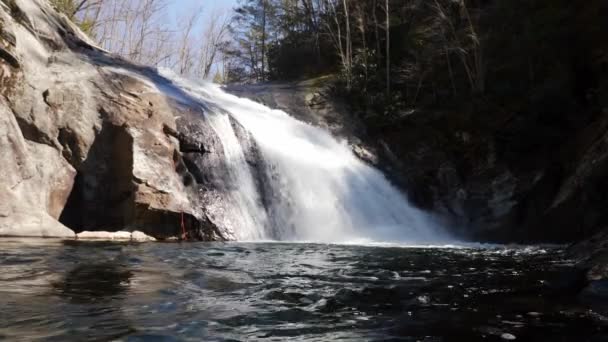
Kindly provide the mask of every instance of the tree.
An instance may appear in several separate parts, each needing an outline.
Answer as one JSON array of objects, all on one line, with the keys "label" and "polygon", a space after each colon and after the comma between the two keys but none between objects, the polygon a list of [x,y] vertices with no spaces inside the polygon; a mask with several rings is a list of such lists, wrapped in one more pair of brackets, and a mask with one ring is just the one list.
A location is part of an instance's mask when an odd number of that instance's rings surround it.
[{"label": "tree", "polygon": [[205,19],[206,25],[201,33],[201,42],[198,59],[199,59],[196,75],[206,80],[210,75],[213,66],[222,52],[228,50],[228,38],[230,21],[230,17],[225,13],[214,11]]},{"label": "tree", "polygon": [[78,2],[75,0],[51,0],[51,4],[60,12],[65,14],[69,19],[74,19],[77,13],[81,10],[86,6],[91,4],[94,1],[86,0],[78,0]]},{"label": "tree", "polygon": [[180,32],[180,36],[178,54],[178,59],[177,61],[178,65],[177,69],[180,75],[188,75],[191,71],[194,66],[193,58],[194,59],[192,48],[191,38],[192,32],[200,17],[202,9],[197,9],[192,12],[183,22],[185,23]]},{"label": "tree", "polygon": [[[102,48],[121,55],[135,62],[151,65],[169,65],[174,58],[174,47],[172,42],[177,40],[168,26],[162,19],[166,16],[167,0],[103,0],[98,3],[97,12],[93,14],[96,19],[90,34],[99,44]],[[80,12],[83,18],[89,18],[89,13]]]},{"label": "tree", "polygon": [[[336,49],[342,64],[343,73],[346,83],[347,90],[350,90],[352,86],[352,44],[350,32],[350,22],[348,10],[348,4],[347,0],[342,0],[343,9],[343,15],[337,10],[337,4],[332,1],[334,0],[326,0],[325,5],[328,10],[328,14],[331,18],[333,22],[328,21],[324,23],[330,37]],[[344,37],[342,31],[341,19],[345,20],[346,34]]]},{"label": "tree", "polygon": [[224,79],[222,74],[218,69],[215,74],[213,78],[213,83],[219,84],[223,84],[224,83]]},{"label": "tree", "polygon": [[[457,1],[457,10],[456,14],[450,13],[449,9],[439,0],[434,0],[434,7],[442,36],[445,46],[446,56],[450,70],[451,80],[453,78],[449,56],[452,52],[458,56],[465,71],[469,84],[471,90],[475,93],[482,94],[485,90],[485,66],[483,61],[482,46],[481,38],[478,34],[476,24],[471,16],[471,11],[464,0]],[[459,19],[458,24],[456,18]]]},{"label": "tree", "polygon": [[389,0],[385,1],[386,24],[386,53],[385,51],[386,59],[386,90],[387,98],[390,98],[390,41],[390,15]]},{"label": "tree", "polygon": [[260,81],[265,81],[267,73],[267,53],[269,25],[275,13],[275,8],[274,3],[270,0],[242,0],[240,6],[235,9],[235,14],[231,28],[231,31],[236,43],[232,50],[239,50],[239,53],[232,53],[237,58],[241,58],[242,62],[246,65],[253,79]]},{"label": "tree", "polygon": [[84,32],[90,34],[97,23],[103,2],[103,0],[50,0],[51,4],[55,7],[55,9],[64,14],[71,20],[75,22]]}]

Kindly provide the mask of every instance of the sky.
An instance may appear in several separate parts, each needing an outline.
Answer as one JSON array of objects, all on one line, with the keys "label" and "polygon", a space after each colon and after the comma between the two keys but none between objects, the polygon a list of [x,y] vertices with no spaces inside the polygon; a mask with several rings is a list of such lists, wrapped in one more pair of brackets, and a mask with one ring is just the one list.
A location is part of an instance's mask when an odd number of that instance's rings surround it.
[{"label": "sky", "polygon": [[224,9],[229,10],[235,7],[238,1],[239,0],[169,0],[173,16],[177,18],[184,15],[188,13],[188,11],[202,7],[205,12],[215,9]]},{"label": "sky", "polygon": [[[202,8],[202,12],[199,20],[199,24],[202,24],[206,17],[211,14],[223,13],[223,11],[230,12],[238,4],[239,0],[167,0],[172,19],[170,18],[171,25],[177,28],[180,26],[180,19],[187,18],[192,12]],[[214,65],[211,75],[214,75],[217,69],[217,65]]]}]

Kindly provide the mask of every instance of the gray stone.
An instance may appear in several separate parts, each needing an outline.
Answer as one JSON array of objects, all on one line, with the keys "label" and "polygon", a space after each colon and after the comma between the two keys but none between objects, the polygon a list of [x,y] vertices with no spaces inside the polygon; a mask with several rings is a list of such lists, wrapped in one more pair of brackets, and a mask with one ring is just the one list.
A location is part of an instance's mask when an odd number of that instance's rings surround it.
[{"label": "gray stone", "polygon": [[501,339],[510,341],[515,340],[517,339],[515,335],[508,333],[504,333],[501,335]]},{"label": "gray stone", "polygon": [[121,241],[131,241],[131,233],[123,231],[116,232],[98,231],[85,231],[76,235],[77,240],[99,240],[112,241],[116,240]]},{"label": "gray stone", "polygon": [[141,242],[155,241],[157,240],[153,237],[147,235],[142,232],[138,231],[134,231],[131,235],[131,239],[132,241]]},{"label": "gray stone", "polygon": [[[127,63],[123,60],[97,49],[80,49],[93,43],[63,16],[59,15],[44,1],[15,1],[13,10],[0,5],[1,39],[5,41],[0,50],[0,94],[0,140],[0,236],[74,237],[74,230],[102,231],[79,234],[79,238],[132,238],[131,233],[103,233],[106,229],[125,228],[141,230],[133,236],[138,240],[179,236],[182,229],[193,231],[187,236],[199,238],[219,238],[200,205],[198,190],[187,186],[176,162],[181,156],[179,142],[165,131],[176,132],[175,117],[192,112],[201,113],[200,105],[177,103],[162,93],[154,83],[163,81],[156,71]],[[12,18],[13,13],[19,13],[19,18]]]}]

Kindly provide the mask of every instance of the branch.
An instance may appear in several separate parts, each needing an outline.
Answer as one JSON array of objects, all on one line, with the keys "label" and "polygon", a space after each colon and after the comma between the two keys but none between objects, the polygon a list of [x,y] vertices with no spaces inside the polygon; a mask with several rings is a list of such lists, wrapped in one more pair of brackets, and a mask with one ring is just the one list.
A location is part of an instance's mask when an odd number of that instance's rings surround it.
[{"label": "branch", "polygon": [[79,4],[76,7],[71,14],[71,17],[74,17],[79,11],[83,9],[84,5],[89,1],[87,0],[81,0]]}]

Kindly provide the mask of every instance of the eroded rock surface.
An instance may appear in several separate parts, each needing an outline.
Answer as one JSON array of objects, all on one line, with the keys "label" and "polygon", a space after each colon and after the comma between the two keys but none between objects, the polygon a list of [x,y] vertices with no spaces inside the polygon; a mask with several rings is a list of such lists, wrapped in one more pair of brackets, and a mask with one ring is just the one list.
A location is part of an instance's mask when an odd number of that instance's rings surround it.
[{"label": "eroded rock surface", "polygon": [[214,240],[224,239],[199,205],[200,194],[192,185],[188,170],[182,168],[183,153],[195,153],[180,147],[181,141],[172,132],[177,132],[175,117],[194,111],[202,118],[202,109],[166,96],[166,88],[172,85],[152,69],[131,64],[96,47],[63,16],[58,14],[43,0],[0,1],[0,170],[0,236],[74,237],[74,232],[95,231],[138,230],[145,234],[159,238],[178,237]]}]

